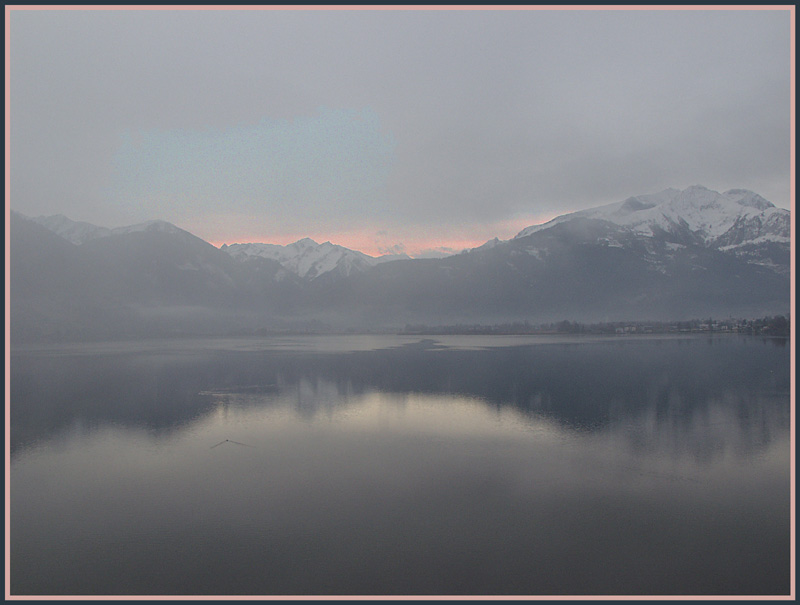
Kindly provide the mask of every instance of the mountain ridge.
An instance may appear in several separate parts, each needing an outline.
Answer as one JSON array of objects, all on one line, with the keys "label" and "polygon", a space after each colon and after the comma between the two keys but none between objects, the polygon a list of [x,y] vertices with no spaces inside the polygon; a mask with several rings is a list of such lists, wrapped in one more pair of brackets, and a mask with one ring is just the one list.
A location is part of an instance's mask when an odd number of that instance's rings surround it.
[{"label": "mountain ridge", "polygon": [[277,261],[287,270],[303,278],[311,280],[331,272],[346,276],[355,271],[362,271],[383,262],[411,258],[406,255],[388,255],[373,257],[359,251],[349,249],[327,241],[321,244],[307,237],[287,245],[260,243],[224,244],[219,248],[238,260],[245,261],[253,257],[266,258]]},{"label": "mountain ridge", "polygon": [[631,230],[640,235],[652,235],[657,230],[673,233],[687,230],[707,245],[713,245],[719,240],[734,240],[731,229],[740,229],[752,225],[764,226],[757,235],[772,241],[789,243],[789,211],[778,207],[752,191],[741,189],[731,189],[721,194],[699,185],[695,185],[682,190],[671,188],[657,193],[631,197],[623,201],[583,210],[559,216],[544,224],[527,227],[518,233],[514,239],[525,237],[536,232],[577,217],[596,218],[608,221]]},{"label": "mountain ridge", "polygon": [[[789,211],[778,209],[752,192],[732,189],[723,194],[700,188],[629,198],[615,204],[564,215],[503,242],[496,238],[479,247],[439,259],[411,259],[376,262],[377,258],[327,242],[319,244],[307,237],[289,245],[243,244],[217,247],[169,223],[159,220],[107,231],[76,244],[33,219],[12,211],[11,299],[13,332],[25,338],[95,338],[174,334],[218,334],[232,331],[304,325],[337,329],[372,329],[416,323],[436,324],[504,322],[511,321],[679,319],[714,316],[761,317],[790,311],[790,242],[787,234]],[[75,240],[91,234],[90,224],[71,225],[62,218],[50,222]],[[685,216],[659,210],[659,202],[668,210],[687,205],[698,212]]]},{"label": "mountain ridge", "polygon": [[[669,188],[657,193],[629,197],[625,200],[561,215],[547,222],[526,227],[509,240],[491,239],[482,245],[462,252],[482,250],[527,237],[535,233],[578,218],[592,218],[607,221],[638,236],[653,237],[662,236],[677,244],[696,243],[736,254],[753,262],[758,262],[759,252],[754,246],[771,243],[788,245],[790,240],[790,211],[778,207],[754,192],[744,189],[731,189],[720,194],[701,185],[693,185],[683,190]],[[219,248],[240,261],[258,257],[276,260],[286,270],[305,279],[312,280],[331,272],[343,276],[366,270],[384,262],[412,259],[406,254],[389,254],[376,257],[326,241],[320,244],[307,236],[287,245],[267,243],[244,243],[224,244]],[[26,217],[78,245],[94,239],[136,231],[159,231],[191,234],[170,223],[158,219],[123,227],[107,228],[80,221],[74,221],[61,214],[50,216]],[[761,259],[764,264],[779,267],[769,258]]]}]

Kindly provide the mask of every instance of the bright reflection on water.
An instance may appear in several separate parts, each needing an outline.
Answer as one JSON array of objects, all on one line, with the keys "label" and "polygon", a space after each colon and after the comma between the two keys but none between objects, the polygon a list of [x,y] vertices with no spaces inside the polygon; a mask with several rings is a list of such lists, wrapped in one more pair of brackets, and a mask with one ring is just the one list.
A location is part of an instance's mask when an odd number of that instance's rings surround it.
[{"label": "bright reflection on water", "polygon": [[789,589],[789,344],[752,338],[555,339],[350,338],[175,342],[19,350],[12,354],[11,594],[646,594],[786,594]]}]

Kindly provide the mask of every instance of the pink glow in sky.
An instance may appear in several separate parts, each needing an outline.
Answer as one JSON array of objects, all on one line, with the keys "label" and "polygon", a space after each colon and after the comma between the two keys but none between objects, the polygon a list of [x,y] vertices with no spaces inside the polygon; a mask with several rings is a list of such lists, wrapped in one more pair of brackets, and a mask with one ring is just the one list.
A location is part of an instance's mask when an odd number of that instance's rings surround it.
[{"label": "pink glow in sky", "polygon": [[[328,241],[334,244],[375,257],[394,252],[361,234],[337,233],[330,235],[312,235],[308,236],[319,244]],[[414,257],[432,250],[456,253],[463,250],[480,246],[486,241],[470,240],[438,239],[440,240],[410,240],[401,248],[394,249],[398,253],[402,252]],[[212,245],[219,247],[224,244],[243,243],[253,243],[257,238],[234,238],[227,241],[210,241]],[[260,243],[272,243],[282,245],[287,245],[303,238],[294,236],[285,236],[287,237],[274,238],[270,241]]]},{"label": "pink glow in sky", "polygon": [[523,229],[529,226],[542,223],[554,218],[555,214],[539,215],[532,214],[517,219],[495,222],[490,224],[470,225],[457,229],[448,226],[417,228],[402,227],[389,230],[360,225],[352,229],[343,229],[328,231],[318,227],[311,227],[305,232],[278,232],[256,226],[232,228],[228,231],[232,236],[219,238],[205,223],[198,222],[196,228],[189,224],[179,225],[217,247],[239,243],[266,243],[286,245],[308,236],[319,244],[326,241],[373,256],[391,253],[404,253],[414,257],[432,251],[456,253],[466,249],[477,247],[496,237],[502,240],[512,238]]}]

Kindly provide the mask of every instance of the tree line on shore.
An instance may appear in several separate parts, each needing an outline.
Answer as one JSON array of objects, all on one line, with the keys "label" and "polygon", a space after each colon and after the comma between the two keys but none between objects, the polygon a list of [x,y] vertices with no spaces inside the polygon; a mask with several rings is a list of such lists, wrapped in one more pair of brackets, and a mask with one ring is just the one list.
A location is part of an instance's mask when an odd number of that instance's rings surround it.
[{"label": "tree line on shore", "polygon": [[462,324],[431,326],[423,324],[407,324],[400,334],[503,334],[508,335],[565,333],[574,334],[639,334],[717,332],[724,333],[740,333],[788,337],[790,333],[790,317],[781,315],[752,319],[727,318],[723,319],[710,318],[668,322],[662,321],[640,321],[585,323],[566,320],[551,323],[533,324],[527,321],[522,321],[497,324]]}]

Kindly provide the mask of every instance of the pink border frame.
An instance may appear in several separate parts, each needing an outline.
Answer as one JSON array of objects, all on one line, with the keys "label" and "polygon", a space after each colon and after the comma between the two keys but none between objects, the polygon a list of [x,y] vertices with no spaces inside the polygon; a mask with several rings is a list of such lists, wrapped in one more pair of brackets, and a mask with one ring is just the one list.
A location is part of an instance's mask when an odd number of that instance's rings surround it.
[{"label": "pink border frame", "polygon": [[[10,304],[9,300],[10,278],[10,153],[11,105],[10,101],[11,37],[10,16],[12,11],[47,10],[206,10],[210,11],[255,10],[349,10],[389,11],[424,10],[449,11],[525,11],[529,10],[632,11],[650,10],[715,11],[744,10],[767,11],[788,11],[790,15],[790,199],[793,207],[796,199],[795,163],[796,159],[795,68],[795,5],[755,5],[735,6],[707,5],[687,6],[665,5],[641,6],[615,5],[577,5],[569,6],[549,5],[529,6],[507,5],[436,5],[424,6],[402,5],[265,5],[198,6],[170,5],[155,6],[141,5],[120,6],[110,5],[41,5],[35,6],[5,5],[5,284],[5,451],[6,457],[5,474],[5,600],[132,600],[153,599],[166,600],[301,600],[509,600],[671,600],[681,599],[704,600],[796,600],[796,574],[795,423],[795,361],[796,323],[791,323],[790,357],[791,362],[790,445],[791,583],[789,595],[761,596],[754,595],[740,596],[689,595],[675,596],[635,595],[631,596],[547,595],[519,595],[443,596],[439,595],[391,596],[357,596],[247,595],[225,596],[221,595],[199,596],[140,595],[122,596],[73,596],[51,595],[19,596],[10,594]],[[795,211],[791,210],[791,309],[795,309]]]}]

